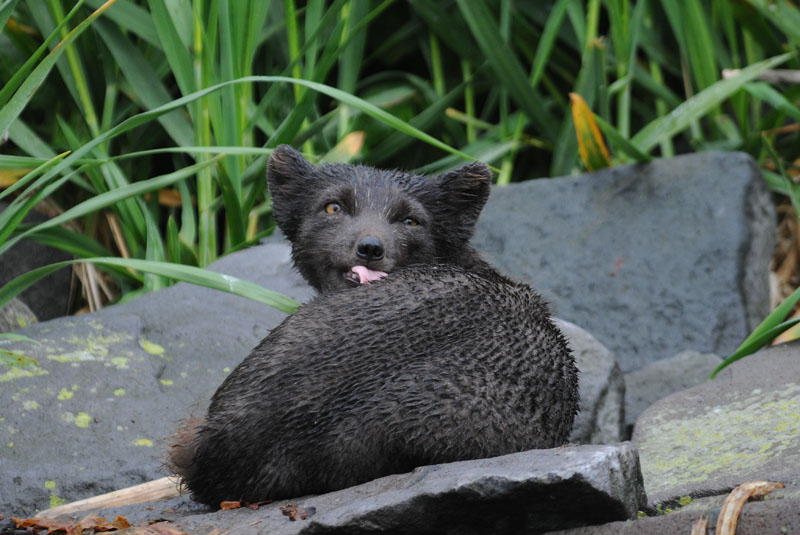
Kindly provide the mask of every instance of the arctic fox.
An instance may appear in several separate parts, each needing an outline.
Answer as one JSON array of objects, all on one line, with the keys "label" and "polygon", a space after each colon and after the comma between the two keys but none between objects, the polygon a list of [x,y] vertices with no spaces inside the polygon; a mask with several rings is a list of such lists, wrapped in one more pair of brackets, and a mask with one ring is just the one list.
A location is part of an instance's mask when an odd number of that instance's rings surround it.
[{"label": "arctic fox", "polygon": [[556,447],[567,440],[578,405],[578,374],[570,351],[539,296],[527,286],[500,276],[467,243],[490,192],[491,173],[484,163],[472,163],[436,177],[339,164],[315,166],[287,145],[274,149],[267,168],[275,220],[292,245],[293,262],[304,278],[322,294],[283,321],[233,371],[214,394],[206,416],[186,423],[170,450],[171,464],[197,501],[217,506],[223,500],[265,501],[333,491],[424,465],[495,456],[530,449]]}]

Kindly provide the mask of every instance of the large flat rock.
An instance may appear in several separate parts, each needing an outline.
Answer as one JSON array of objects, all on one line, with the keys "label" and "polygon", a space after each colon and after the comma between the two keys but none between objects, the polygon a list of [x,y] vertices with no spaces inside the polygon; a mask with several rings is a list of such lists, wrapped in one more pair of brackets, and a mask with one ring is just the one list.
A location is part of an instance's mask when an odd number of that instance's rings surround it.
[{"label": "large flat rock", "polygon": [[[583,527],[551,532],[547,535],[641,535],[668,534],[689,535],[697,521],[705,517],[708,521],[708,534],[712,533],[719,515],[724,496],[720,496],[708,501],[703,500],[677,511],[671,511],[666,514],[629,521],[618,521],[601,525]],[[735,535],[787,535],[800,533],[800,499],[797,494],[777,490],[765,497],[763,501],[753,501],[745,504],[739,516]]]},{"label": "large flat rock", "polygon": [[800,489],[800,344],[791,344],[767,349],[738,361],[724,370],[713,380],[660,400],[642,414],[636,424],[632,441],[639,447],[645,484],[651,505],[663,504],[668,507],[684,497],[710,496],[727,493],[732,488],[747,481],[766,480],[785,483],[788,489]]},{"label": "large flat rock", "polygon": [[[190,285],[180,284],[86,316],[62,318],[34,325],[19,331],[41,343],[0,341],[1,346],[39,360],[41,367],[33,370],[0,368],[0,513],[25,516],[64,502],[86,498],[167,475],[163,466],[167,437],[176,429],[181,418],[204,411],[211,396],[230,370],[285,316],[281,312],[240,297]],[[587,379],[581,384],[581,413],[574,440],[584,442],[617,441],[622,407],[619,371],[612,355],[587,333],[572,325],[566,333]],[[212,269],[261,284],[302,301],[314,293],[299,277],[290,265],[288,244],[279,240],[220,259]]]},{"label": "large flat rock", "polygon": [[[0,367],[0,513],[25,516],[49,507],[162,477],[166,436],[174,432],[180,419],[205,409],[208,399],[227,374],[285,315],[272,308],[241,297],[191,285],[177,285],[92,314],[37,323],[19,332],[41,343],[0,341],[1,347],[39,360],[39,369]],[[313,293],[291,267],[288,246],[281,244],[254,248],[217,261],[211,269],[256,282],[302,301]]]},{"label": "large flat rock", "polygon": [[[502,535],[535,534],[557,529],[633,518],[646,502],[636,450],[628,443],[604,446],[575,446],[524,452],[493,458],[420,467],[410,473],[389,476],[347,489],[318,496],[310,496],[263,505],[256,510],[242,509],[188,515],[176,518],[174,513],[161,514],[159,504],[144,504],[138,509],[101,511],[106,518],[121,514],[134,521],[165,517],[172,520],[172,527],[186,533],[206,533],[225,532],[243,535],[268,533],[272,535],[307,534],[349,534],[390,533],[399,535],[482,534]],[[291,521],[280,509],[290,504],[314,513],[304,520]],[[80,519],[85,512],[71,516]]]},{"label": "large flat rock", "polygon": [[715,354],[704,354],[691,350],[686,350],[673,357],[654,362],[643,368],[626,374],[624,378],[625,386],[625,410],[626,438],[630,437],[635,423],[642,412],[657,401],[671,394],[682,391],[699,384],[705,383],[723,359]]},{"label": "large flat rock", "polygon": [[753,160],[747,154],[705,152],[634,166],[619,166],[589,174],[520,183],[494,189],[479,222],[473,244],[495,265],[508,274],[531,283],[554,304],[554,314],[589,331],[615,355],[624,373],[688,349],[721,355],[730,354],[768,312],[768,267],[774,247],[774,209],[765,183]]}]

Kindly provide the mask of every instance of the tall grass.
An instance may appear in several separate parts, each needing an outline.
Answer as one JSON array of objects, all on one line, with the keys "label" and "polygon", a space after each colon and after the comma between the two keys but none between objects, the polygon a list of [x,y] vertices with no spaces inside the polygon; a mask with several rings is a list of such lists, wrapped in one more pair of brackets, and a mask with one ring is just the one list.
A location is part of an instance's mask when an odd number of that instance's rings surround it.
[{"label": "tall grass", "polygon": [[[499,183],[573,173],[589,167],[639,161],[695,150],[746,150],[768,169],[768,183],[776,190],[797,196],[796,185],[776,171],[794,172],[800,138],[800,87],[758,81],[771,68],[799,68],[800,16],[789,0],[655,0],[521,1],[265,0],[109,0],[19,2],[0,0],[0,77],[7,81],[0,91],[0,131],[9,133],[0,162],[0,198],[11,204],[0,215],[0,255],[24,237],[59,247],[82,260],[97,259],[124,299],[165,286],[175,280],[209,281],[196,272],[221,255],[249,246],[275,230],[263,178],[264,162],[274,146],[290,142],[320,162],[361,160],[374,165],[407,168],[433,173],[454,167],[470,157],[495,165]],[[59,216],[37,226],[23,223],[24,215],[44,200]],[[1,304],[40,278],[37,271],[0,289]],[[262,301],[288,309],[293,304],[263,292]],[[738,76],[723,80],[722,69],[741,69]]]}]

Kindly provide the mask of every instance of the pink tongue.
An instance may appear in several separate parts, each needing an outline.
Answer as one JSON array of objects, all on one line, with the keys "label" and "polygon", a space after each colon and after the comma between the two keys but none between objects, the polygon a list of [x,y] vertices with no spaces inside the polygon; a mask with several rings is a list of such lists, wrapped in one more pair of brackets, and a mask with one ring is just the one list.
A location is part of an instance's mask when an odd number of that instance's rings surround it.
[{"label": "pink tongue", "polygon": [[351,268],[351,271],[357,274],[360,280],[360,284],[368,284],[373,281],[377,280],[387,275],[387,273],[380,271],[375,271],[371,270],[364,266],[356,265]]}]

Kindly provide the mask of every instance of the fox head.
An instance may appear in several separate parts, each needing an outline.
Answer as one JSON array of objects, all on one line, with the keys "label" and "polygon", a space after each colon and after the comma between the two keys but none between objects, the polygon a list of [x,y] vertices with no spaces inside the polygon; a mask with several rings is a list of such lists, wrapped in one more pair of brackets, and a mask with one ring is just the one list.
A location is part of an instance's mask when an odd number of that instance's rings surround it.
[{"label": "fox head", "polygon": [[269,160],[267,176],[269,189],[273,202],[273,217],[292,245],[292,254],[295,265],[309,283],[323,293],[370,282],[406,265],[426,263],[470,264],[476,256],[468,243],[473,234],[476,222],[490,192],[491,172],[485,164],[476,161],[435,177],[425,177],[398,171],[381,170],[359,165],[336,164],[315,166],[286,144],[274,149]]}]

